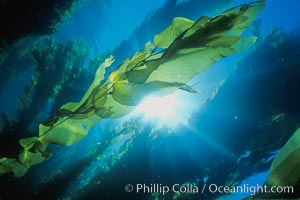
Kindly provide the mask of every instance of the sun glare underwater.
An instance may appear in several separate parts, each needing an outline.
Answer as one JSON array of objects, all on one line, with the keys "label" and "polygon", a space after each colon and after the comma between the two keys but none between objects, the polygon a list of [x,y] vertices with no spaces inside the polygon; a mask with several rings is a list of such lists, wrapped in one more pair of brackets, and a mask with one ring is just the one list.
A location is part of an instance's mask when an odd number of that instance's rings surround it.
[{"label": "sun glare underwater", "polygon": [[114,200],[129,199],[165,200],[286,199],[300,199],[300,29],[300,0],[281,1],[277,0],[165,0],[149,1],[127,0],[123,1],[109,0],[26,1],[1,1],[0,62],[0,112],[0,200],[13,199],[99,199]]}]

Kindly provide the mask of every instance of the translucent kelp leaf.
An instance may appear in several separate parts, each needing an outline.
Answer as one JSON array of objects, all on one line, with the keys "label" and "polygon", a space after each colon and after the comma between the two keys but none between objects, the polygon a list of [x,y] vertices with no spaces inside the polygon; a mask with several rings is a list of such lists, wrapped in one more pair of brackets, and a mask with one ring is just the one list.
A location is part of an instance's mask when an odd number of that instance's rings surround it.
[{"label": "translucent kelp leaf", "polygon": [[16,159],[8,158],[5,157],[0,159],[0,175],[3,174],[10,173],[14,173],[15,178],[16,177],[20,177],[23,176],[27,172],[28,168],[23,165],[23,164],[19,162]]},{"label": "translucent kelp leaf", "polygon": [[168,27],[162,32],[154,37],[154,43],[156,47],[161,48],[168,48],[171,43],[183,32],[189,28],[194,24],[194,21],[190,20],[186,18],[178,17],[177,17],[173,19],[172,24]]},{"label": "translucent kelp leaf", "polygon": [[276,157],[272,163],[270,170],[270,174],[267,181],[268,184],[278,186],[294,186],[298,184],[299,184],[300,178],[300,172],[299,168],[300,164],[300,129],[299,127],[296,131],[284,146]]},{"label": "translucent kelp leaf", "polygon": [[167,92],[168,88],[173,88],[172,92],[173,91],[183,86],[183,84],[181,83],[173,82],[167,83],[169,82],[162,82],[156,81],[158,82],[150,82],[142,84],[138,84],[126,82],[118,82],[114,85],[112,95],[115,101],[125,105],[134,106],[138,104],[143,98],[149,94],[162,95],[166,95],[170,92]]},{"label": "translucent kelp leaf", "polygon": [[127,114],[132,111],[135,107],[136,106],[131,106],[123,104],[120,103],[114,100],[112,95],[108,95],[107,98],[106,102],[104,107],[97,108],[96,111],[97,115],[101,116],[103,118],[117,118],[125,116]]},{"label": "translucent kelp leaf", "polygon": [[54,125],[54,127],[50,126],[46,126],[42,124],[39,125],[39,139],[38,139],[43,145],[43,149],[45,149],[46,148],[48,144],[69,145],[70,145],[74,144],[82,139],[88,133],[92,126],[99,122],[101,118],[97,115],[94,115],[84,119],[74,119],[66,117],[62,118],[59,119]]},{"label": "translucent kelp leaf", "polygon": [[96,91],[100,89],[99,88],[100,83],[104,78],[105,71],[107,67],[111,66],[111,65],[114,61],[114,57],[111,55],[109,58],[105,59],[104,63],[99,66],[97,70],[93,81],[85,94],[79,103],[75,102],[70,102],[66,104],[65,104],[60,108],[58,112],[67,111],[71,111],[73,112],[83,105],[91,95],[90,94],[96,90]]},{"label": "translucent kelp leaf", "polygon": [[[146,58],[150,57],[152,52],[155,48],[151,42],[147,42],[145,45],[144,50],[136,52],[132,58],[133,59],[128,59],[126,63],[126,70],[124,72],[130,71],[135,69],[137,66],[141,66],[145,60]],[[117,72],[121,73],[120,69],[117,69]],[[123,65],[124,64],[120,65],[123,66]]]},{"label": "translucent kelp leaf", "polygon": [[187,37],[195,33],[195,31],[202,29],[200,28],[205,28],[205,27],[209,22],[211,18],[207,17],[208,16],[204,16],[200,18],[193,24],[194,25],[190,27],[192,28],[188,28],[190,29],[185,33],[183,38],[186,37]]},{"label": "translucent kelp leaf", "polygon": [[246,28],[254,21],[256,17],[259,13],[264,7],[265,5],[265,1],[263,0],[258,0],[258,1],[243,5],[239,8],[232,9],[228,14],[234,13],[238,11],[240,13],[238,18],[236,18],[235,23],[239,25],[238,26],[234,26],[230,31],[231,35],[241,35]]},{"label": "translucent kelp leaf", "polygon": [[31,137],[27,138],[21,139],[19,141],[20,145],[24,148],[29,149],[33,147],[34,143],[38,138],[36,137]]},{"label": "translucent kelp leaf", "polygon": [[33,152],[27,151],[26,150],[24,151],[23,152],[19,154],[19,160],[26,168],[30,168],[33,164],[34,165],[38,164],[44,161],[45,159],[45,158],[42,154],[41,152],[31,153]]}]

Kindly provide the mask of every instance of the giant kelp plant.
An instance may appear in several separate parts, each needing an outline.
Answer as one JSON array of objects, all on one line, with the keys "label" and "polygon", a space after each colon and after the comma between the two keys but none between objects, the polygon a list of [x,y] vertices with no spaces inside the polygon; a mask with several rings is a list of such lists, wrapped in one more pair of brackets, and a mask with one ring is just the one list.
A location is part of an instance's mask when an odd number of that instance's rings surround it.
[{"label": "giant kelp plant", "polygon": [[[132,59],[127,59],[114,71],[108,77],[104,77],[105,68],[111,65],[113,61],[112,57],[108,58],[98,69],[93,82],[79,103],[75,103],[71,102],[63,105],[56,114],[53,120],[47,122],[39,125],[39,136],[26,138],[20,140],[20,144],[25,150],[19,154],[19,159],[17,160],[5,157],[1,159],[1,173],[13,172],[17,176],[23,176],[31,166],[42,162],[45,158],[45,152],[49,144],[71,145],[77,142],[83,138],[95,124],[99,122],[101,118],[120,117],[129,113],[146,95],[151,94],[165,95],[181,89],[191,92],[196,92],[190,87],[186,83],[196,75],[205,71],[214,63],[223,58],[245,49],[255,42],[255,37],[240,37],[244,31],[253,21],[264,5],[264,1],[258,1],[230,9],[221,15],[212,18],[206,17],[201,17],[195,22],[191,20],[183,18],[175,18],[170,26],[161,33],[154,37],[154,45],[147,43],[144,50],[136,53]],[[155,53],[155,48],[160,48],[165,49],[161,52]],[[174,76],[178,81],[174,83]],[[51,53],[49,56],[52,59]],[[184,69],[182,65],[186,66]]]}]

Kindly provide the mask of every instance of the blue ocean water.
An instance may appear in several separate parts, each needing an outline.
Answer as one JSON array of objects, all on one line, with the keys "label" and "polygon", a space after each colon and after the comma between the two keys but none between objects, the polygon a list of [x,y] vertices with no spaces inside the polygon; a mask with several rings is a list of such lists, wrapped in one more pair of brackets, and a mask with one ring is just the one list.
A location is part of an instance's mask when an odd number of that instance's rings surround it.
[{"label": "blue ocean water", "polygon": [[[168,186],[191,183],[201,188],[204,184],[231,185],[263,185],[268,177],[271,162],[299,125],[300,116],[299,99],[300,29],[299,0],[285,2],[277,0],[266,0],[266,6],[253,25],[248,28],[245,35],[256,35],[258,39],[255,45],[245,51],[223,59],[215,64],[207,71],[193,78],[189,84],[196,88],[199,94],[178,91],[170,97],[145,100],[131,113],[121,118],[111,119],[103,119],[79,142],[70,146],[53,145],[49,147],[51,155],[46,161],[31,168],[25,176],[19,179],[5,178],[13,192],[18,185],[27,184],[24,196],[33,199],[164,199],[158,194],[127,193],[123,188],[128,184],[160,184]],[[227,9],[248,2],[243,0],[209,1],[187,0],[182,1],[176,0],[141,1],[135,0],[82,1],[70,17],[61,23],[57,32],[51,36],[56,43],[66,44],[72,40],[79,40],[89,45],[90,50],[81,65],[74,64],[71,71],[66,71],[68,79],[74,79],[61,94],[44,97],[46,103],[39,104],[39,99],[32,99],[28,104],[35,104],[35,120],[21,125],[34,132],[38,123],[50,117],[57,108],[53,101],[56,97],[60,99],[59,105],[72,101],[78,101],[87,89],[93,78],[96,69],[87,64],[96,55],[107,56],[112,54],[115,59],[112,70],[136,52],[144,48],[144,44],[169,25],[174,17],[180,16],[196,20],[202,15],[213,16],[221,13]],[[23,67],[0,92],[1,103],[0,109],[11,117],[13,122],[22,111],[19,98],[30,82],[36,63],[32,61],[24,62],[25,54],[10,64]],[[249,192],[230,194],[223,194],[206,191],[195,194],[184,194],[178,197],[171,193],[165,199],[240,199],[249,196]],[[77,80],[76,75],[81,70],[88,73]],[[25,41],[30,46],[43,37]],[[49,76],[44,86],[53,82],[51,78],[56,76]],[[35,89],[29,94],[34,95],[41,90]],[[156,115],[160,110],[164,114]],[[60,67],[58,60],[55,67]]]}]

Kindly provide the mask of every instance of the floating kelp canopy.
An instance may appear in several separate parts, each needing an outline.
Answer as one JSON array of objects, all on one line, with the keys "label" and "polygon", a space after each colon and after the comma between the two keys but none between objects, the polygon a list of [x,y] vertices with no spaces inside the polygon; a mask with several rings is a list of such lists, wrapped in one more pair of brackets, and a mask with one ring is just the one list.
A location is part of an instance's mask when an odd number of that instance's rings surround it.
[{"label": "floating kelp canopy", "polygon": [[[180,89],[190,92],[197,92],[187,84],[193,77],[207,70],[214,63],[225,57],[244,50],[256,42],[256,37],[242,37],[241,35],[244,31],[253,21],[264,6],[264,1],[256,1],[227,10],[223,14],[213,17],[202,17],[195,22],[188,19],[179,17],[174,19],[171,25],[162,32],[154,37],[154,44],[148,42],[143,50],[135,53],[131,59],[127,59],[115,70],[107,77],[104,76],[106,68],[110,66],[114,60],[112,56],[106,59],[104,63],[98,68],[94,80],[79,103],[70,102],[62,106],[51,121],[39,125],[39,133],[38,137],[25,138],[20,140],[20,144],[24,149],[20,154],[18,159],[6,158],[0,159],[0,174],[13,172],[15,176],[19,177],[24,175],[31,166],[44,161],[47,156],[46,150],[49,144],[66,145],[72,145],[81,140],[89,132],[91,128],[103,118],[115,118],[124,116],[133,110],[146,95],[155,95],[162,96],[170,94]],[[157,49],[162,49],[162,51],[157,52]]]}]

